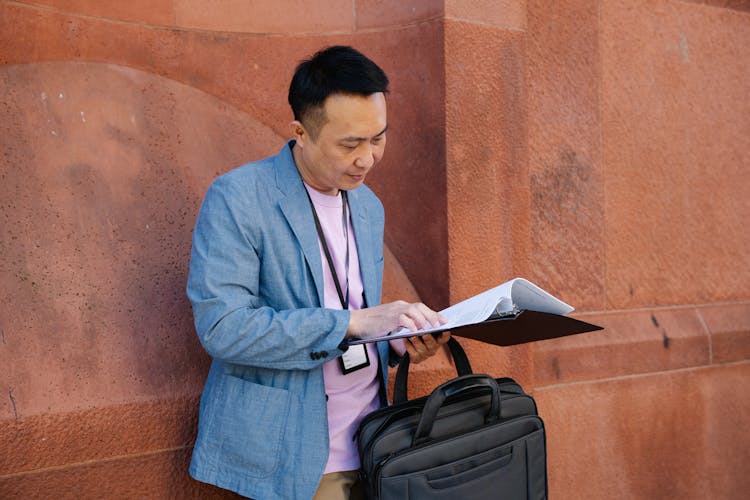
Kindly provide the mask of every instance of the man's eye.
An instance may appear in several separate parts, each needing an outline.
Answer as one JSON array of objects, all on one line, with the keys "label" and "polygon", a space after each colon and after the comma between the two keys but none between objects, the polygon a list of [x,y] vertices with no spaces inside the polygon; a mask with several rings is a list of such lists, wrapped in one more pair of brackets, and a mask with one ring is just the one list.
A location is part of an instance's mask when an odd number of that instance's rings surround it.
[{"label": "man's eye", "polygon": [[349,150],[353,150],[357,148],[357,145],[343,144],[342,143],[342,147]]}]

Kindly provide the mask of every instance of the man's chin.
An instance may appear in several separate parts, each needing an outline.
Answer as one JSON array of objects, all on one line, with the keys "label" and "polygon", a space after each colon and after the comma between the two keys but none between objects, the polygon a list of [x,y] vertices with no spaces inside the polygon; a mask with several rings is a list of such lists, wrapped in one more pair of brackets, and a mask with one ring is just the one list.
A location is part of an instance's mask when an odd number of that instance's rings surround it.
[{"label": "man's chin", "polygon": [[345,185],[340,188],[346,190],[351,190],[355,189],[364,183],[365,179],[364,175],[359,176],[349,176],[345,183]]}]

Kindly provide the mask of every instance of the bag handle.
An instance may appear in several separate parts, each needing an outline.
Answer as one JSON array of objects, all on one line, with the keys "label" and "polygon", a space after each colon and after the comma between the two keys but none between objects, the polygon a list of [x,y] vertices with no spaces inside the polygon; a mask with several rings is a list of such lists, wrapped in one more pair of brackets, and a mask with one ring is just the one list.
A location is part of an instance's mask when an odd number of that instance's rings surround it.
[{"label": "bag handle", "polygon": [[446,382],[435,389],[426,400],[424,407],[413,438],[412,447],[428,441],[439,410],[448,397],[465,392],[480,389],[489,389],[491,393],[491,399],[490,408],[485,417],[485,423],[489,424],[499,420],[501,411],[501,393],[498,385],[494,378],[483,374],[470,374]]},{"label": "bag handle", "polygon": [[[408,389],[408,373],[410,362],[408,352],[402,358],[398,366],[394,386],[394,397],[393,402],[396,404],[408,401],[407,393]],[[447,343],[451,353],[458,376],[468,375],[473,373],[469,360],[464,350],[456,339],[451,336]]]},{"label": "bag handle", "polygon": [[493,377],[482,374],[470,374],[446,382],[435,389],[426,400],[424,407],[413,438],[413,447],[428,440],[436,419],[438,412],[448,397],[470,391],[481,389],[489,389],[491,393],[490,407],[485,417],[485,423],[492,423],[500,419],[501,409],[501,394],[499,386]]}]

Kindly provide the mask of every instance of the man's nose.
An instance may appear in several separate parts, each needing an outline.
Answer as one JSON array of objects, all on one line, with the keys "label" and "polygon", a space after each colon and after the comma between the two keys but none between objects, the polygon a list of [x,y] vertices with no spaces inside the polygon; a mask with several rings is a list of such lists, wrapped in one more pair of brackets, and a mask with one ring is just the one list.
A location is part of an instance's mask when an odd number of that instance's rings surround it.
[{"label": "man's nose", "polygon": [[365,143],[365,145],[361,148],[361,152],[355,160],[354,164],[358,167],[363,168],[369,168],[373,166],[375,162],[375,157],[372,145]]}]

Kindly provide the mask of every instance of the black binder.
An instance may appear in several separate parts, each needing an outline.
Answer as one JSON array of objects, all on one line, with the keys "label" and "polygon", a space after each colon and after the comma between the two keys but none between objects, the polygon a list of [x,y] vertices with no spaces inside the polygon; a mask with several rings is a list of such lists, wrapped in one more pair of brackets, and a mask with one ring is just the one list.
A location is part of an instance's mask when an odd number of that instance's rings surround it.
[{"label": "black binder", "polygon": [[521,310],[516,314],[507,317],[491,318],[483,322],[456,328],[451,331],[452,335],[481,341],[487,343],[502,346],[507,346],[589,332],[602,330],[603,327],[582,321],[571,317],[542,312],[527,310]]},{"label": "black binder", "polygon": [[[530,310],[521,310],[516,312],[490,318],[482,322],[456,327],[449,330],[453,336],[467,338],[499,346],[508,346],[601,330],[603,327],[567,316]],[[350,339],[347,343],[351,345],[389,340],[417,335],[424,335],[424,332],[407,332],[394,336],[385,336],[367,339]],[[447,330],[440,329],[428,332],[435,335]]]}]

